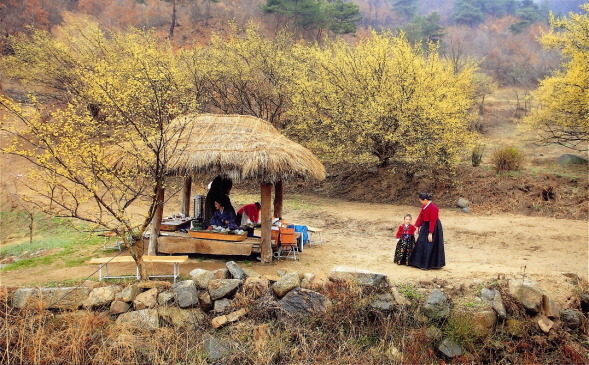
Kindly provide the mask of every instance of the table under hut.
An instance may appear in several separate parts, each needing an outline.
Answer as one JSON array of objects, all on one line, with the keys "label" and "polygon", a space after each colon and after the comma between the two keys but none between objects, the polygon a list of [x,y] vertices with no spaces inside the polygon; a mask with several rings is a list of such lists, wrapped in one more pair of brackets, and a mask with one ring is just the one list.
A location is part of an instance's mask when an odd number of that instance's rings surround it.
[{"label": "table under hut", "polygon": [[[251,255],[259,252],[262,262],[268,263],[272,261],[273,251],[271,228],[273,217],[282,217],[283,195],[284,185],[294,181],[321,180],[325,178],[325,168],[315,155],[306,148],[282,135],[276,128],[266,121],[252,116],[232,115],[200,114],[178,117],[178,122],[189,126],[190,133],[183,133],[177,140],[180,152],[175,158],[169,173],[183,178],[183,188],[181,194],[181,215],[187,217],[191,216],[191,188],[194,180],[210,181],[214,176],[223,175],[236,182],[245,181],[254,181],[260,184],[261,220],[261,230],[260,237],[189,230],[185,232],[175,231],[187,223],[191,219],[182,218],[163,220],[163,204],[160,205],[153,219],[149,240],[149,247],[155,247],[158,253],[175,254]],[[164,189],[158,192],[160,201],[164,201]],[[274,201],[271,193],[274,188]]]}]

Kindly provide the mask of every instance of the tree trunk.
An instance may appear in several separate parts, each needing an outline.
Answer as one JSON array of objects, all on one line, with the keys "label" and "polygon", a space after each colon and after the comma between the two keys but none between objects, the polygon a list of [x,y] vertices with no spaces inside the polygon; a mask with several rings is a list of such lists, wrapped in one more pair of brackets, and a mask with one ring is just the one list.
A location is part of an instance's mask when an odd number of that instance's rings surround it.
[{"label": "tree trunk", "polygon": [[142,259],[144,250],[143,239],[142,237],[137,238],[130,247],[129,251],[139,269],[141,280],[148,280],[149,278],[147,270]]},{"label": "tree trunk", "polygon": [[270,206],[271,204],[271,198],[272,184],[266,183],[261,183],[261,226],[261,263],[272,263],[271,230],[272,219]]},{"label": "tree trunk", "polygon": [[185,177],[182,193],[181,212],[187,217],[191,215],[190,212],[190,199],[191,193],[192,177],[190,176]]},{"label": "tree trunk", "polygon": [[156,193],[157,206],[153,219],[152,217],[151,226],[148,250],[148,255],[157,255],[157,242],[159,235],[160,231],[159,227],[163,217],[164,191],[164,187],[159,187]]},{"label": "tree trunk", "polygon": [[174,35],[174,29],[176,25],[176,0],[172,0],[172,7],[173,5],[172,14],[172,18],[170,27],[169,32],[169,39],[172,39]]},{"label": "tree trunk", "polygon": [[283,184],[281,180],[277,181],[276,181],[274,185],[275,189],[274,196],[274,217],[280,218],[282,217],[283,197]]}]

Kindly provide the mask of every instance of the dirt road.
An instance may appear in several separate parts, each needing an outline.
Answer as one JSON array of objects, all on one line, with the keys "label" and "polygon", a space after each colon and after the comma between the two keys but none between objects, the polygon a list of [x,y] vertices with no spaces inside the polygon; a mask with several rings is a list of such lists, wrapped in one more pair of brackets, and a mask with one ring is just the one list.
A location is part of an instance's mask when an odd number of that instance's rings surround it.
[{"label": "dirt road", "polygon": [[[440,215],[443,224],[446,243],[446,268],[425,271],[411,267],[399,266],[392,262],[393,251],[396,243],[392,229],[400,224],[405,213],[412,213],[415,218],[419,211],[419,206],[399,206],[348,202],[305,196],[296,196],[296,203],[285,208],[285,219],[293,223],[304,224],[322,229],[325,243],[305,248],[298,261],[286,260],[267,265],[262,265],[249,259],[240,263],[262,274],[275,275],[278,269],[314,273],[320,278],[325,277],[334,266],[345,266],[385,273],[393,283],[440,279],[456,284],[478,280],[488,281],[499,276],[509,277],[525,275],[540,282],[543,288],[553,291],[562,291],[561,296],[566,296],[568,282],[563,273],[574,273],[587,280],[588,274],[588,227],[585,221],[564,220],[516,215],[484,215],[466,214],[454,209],[441,209]],[[1,279],[3,285],[32,285],[51,280],[82,279],[96,270],[92,264],[80,267],[56,269],[36,268],[3,273]],[[224,267],[224,260],[207,257],[197,257],[181,267],[181,274],[187,274],[196,267],[210,269]],[[115,271],[127,271],[131,269],[120,266]]]}]

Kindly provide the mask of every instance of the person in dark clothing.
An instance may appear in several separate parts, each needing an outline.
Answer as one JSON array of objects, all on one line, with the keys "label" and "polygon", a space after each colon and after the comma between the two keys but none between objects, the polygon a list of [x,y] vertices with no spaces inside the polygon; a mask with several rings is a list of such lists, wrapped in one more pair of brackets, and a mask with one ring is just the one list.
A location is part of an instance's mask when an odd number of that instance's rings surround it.
[{"label": "person in dark clothing", "polygon": [[234,216],[235,215],[235,211],[231,204],[229,197],[230,192],[232,187],[232,181],[229,177],[222,175],[218,175],[212,182],[210,186],[209,190],[205,199],[204,210],[204,219],[203,224],[206,226],[210,225],[210,221],[216,210],[215,205],[215,200],[220,199],[227,198],[228,205],[223,208],[233,211]]},{"label": "person in dark clothing", "polygon": [[238,227],[235,222],[236,215],[234,210],[230,205],[228,197],[221,197],[214,201],[216,210],[211,219],[210,224],[207,229],[212,230],[214,226],[216,226],[233,230],[237,229]]},{"label": "person in dark clothing", "polygon": [[443,231],[441,222],[439,218],[439,208],[432,202],[433,196],[427,193],[420,193],[419,198],[422,208],[416,221],[414,226],[418,227],[418,236],[412,256],[410,260],[410,265],[423,269],[440,268],[445,266],[445,260]]}]

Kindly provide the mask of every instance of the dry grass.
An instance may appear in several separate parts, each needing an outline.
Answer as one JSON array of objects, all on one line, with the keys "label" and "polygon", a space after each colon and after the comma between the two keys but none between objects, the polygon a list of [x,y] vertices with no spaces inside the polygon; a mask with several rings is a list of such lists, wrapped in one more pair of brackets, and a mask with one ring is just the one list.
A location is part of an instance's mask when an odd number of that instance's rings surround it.
[{"label": "dry grass", "polygon": [[[277,310],[276,299],[271,296],[264,296],[258,299],[242,298],[243,304],[248,304],[250,311],[246,319],[218,330],[185,331],[165,326],[155,331],[141,330],[119,324],[106,314],[81,311],[60,314],[36,309],[21,311],[8,306],[5,292],[0,301],[0,363],[9,365],[18,364],[234,364],[351,364],[441,364],[447,361],[437,353],[425,330],[427,324],[417,321],[418,305],[389,312],[375,311],[368,304],[379,291],[350,285],[330,284],[318,289],[332,301],[325,314],[295,320]],[[535,363],[588,363],[587,346],[580,341],[586,334],[586,327],[574,332],[559,330],[551,336],[543,335],[517,304],[504,292],[508,313],[525,322],[525,336],[513,339],[500,323],[492,337],[464,342],[466,353],[452,363]],[[203,343],[206,337],[211,335],[220,340],[229,350],[223,358],[215,361],[206,356]]]}]

